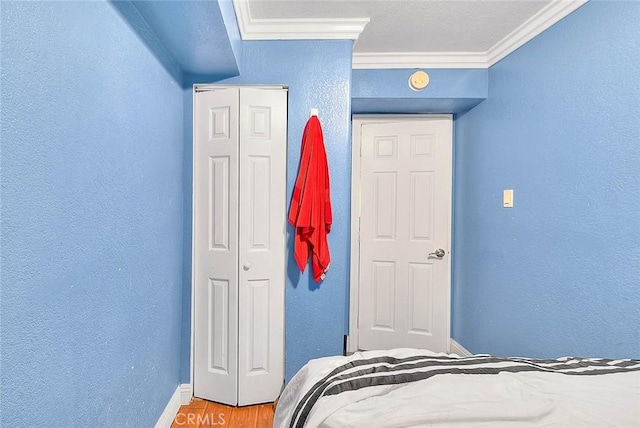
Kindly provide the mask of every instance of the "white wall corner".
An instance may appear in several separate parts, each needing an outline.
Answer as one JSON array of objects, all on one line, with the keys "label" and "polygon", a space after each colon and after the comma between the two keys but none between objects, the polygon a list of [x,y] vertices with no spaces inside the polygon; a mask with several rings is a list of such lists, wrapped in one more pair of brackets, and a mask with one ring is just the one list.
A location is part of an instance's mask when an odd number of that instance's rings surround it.
[{"label": "white wall corner", "polygon": [[182,385],[179,385],[174,392],[157,422],[154,428],[170,428],[181,405],[181,391]]},{"label": "white wall corner", "polygon": [[456,341],[454,339],[450,339],[450,353],[460,355],[458,356],[464,357],[468,357],[474,355],[466,349]]},{"label": "white wall corner", "polygon": [[329,39],[336,40],[356,40],[362,32],[370,18],[322,19],[256,19],[251,16],[248,0],[233,0],[239,29],[243,40],[325,40]]},{"label": "white wall corner", "polygon": [[488,67],[490,67],[562,19],[588,2],[588,0],[553,0],[536,14],[522,24],[492,47],[486,54]]}]

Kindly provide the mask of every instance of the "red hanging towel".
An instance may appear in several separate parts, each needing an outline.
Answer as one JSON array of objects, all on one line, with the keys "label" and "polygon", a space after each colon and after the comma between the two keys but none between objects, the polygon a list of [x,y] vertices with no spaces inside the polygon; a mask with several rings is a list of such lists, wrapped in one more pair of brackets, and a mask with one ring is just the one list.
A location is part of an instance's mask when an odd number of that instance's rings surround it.
[{"label": "red hanging towel", "polygon": [[304,272],[308,259],[312,258],[313,277],[316,282],[323,280],[330,263],[330,254],[326,235],[330,232],[332,220],[328,166],[321,126],[319,120],[316,116],[312,116],[308,121],[305,127],[302,141],[300,166],[293,192],[289,213],[289,223],[295,227],[294,250],[294,257],[301,271]]}]

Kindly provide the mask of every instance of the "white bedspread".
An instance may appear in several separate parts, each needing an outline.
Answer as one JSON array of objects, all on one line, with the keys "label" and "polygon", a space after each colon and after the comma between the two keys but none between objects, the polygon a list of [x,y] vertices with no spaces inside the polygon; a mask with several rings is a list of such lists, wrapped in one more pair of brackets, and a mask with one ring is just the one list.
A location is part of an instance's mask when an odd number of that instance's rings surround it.
[{"label": "white bedspread", "polygon": [[286,387],[276,409],[274,427],[367,427],[498,427],[525,426],[550,427],[640,427],[640,362],[636,360],[611,360],[568,358],[556,360],[538,360],[484,356],[461,357],[412,349],[396,349],[388,351],[361,352],[348,357],[331,357],[312,360],[301,369]]}]

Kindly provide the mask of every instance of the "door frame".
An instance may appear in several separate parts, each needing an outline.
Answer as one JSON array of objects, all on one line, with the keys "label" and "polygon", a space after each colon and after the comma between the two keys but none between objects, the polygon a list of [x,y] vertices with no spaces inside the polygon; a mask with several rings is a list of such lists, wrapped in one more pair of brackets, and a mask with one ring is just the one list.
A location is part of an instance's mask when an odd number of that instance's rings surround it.
[{"label": "door frame", "polygon": [[[198,92],[203,92],[231,88],[249,87],[259,89],[284,90],[288,92],[288,85],[237,84],[193,84],[191,93],[192,95],[192,119],[191,123],[192,135],[192,165],[191,182],[192,186],[191,221],[191,281],[190,288],[191,292],[190,305],[190,334],[189,357],[189,376],[188,391],[182,391],[182,403],[187,404],[194,395],[194,385],[195,333],[195,243],[195,195],[196,135],[195,129],[196,123],[196,96]],[[287,121],[288,119],[288,97],[287,99]],[[286,256],[285,258],[285,276],[286,274]],[[285,326],[286,324],[286,314],[285,316]]]},{"label": "door frame", "polygon": [[451,153],[449,171],[451,193],[450,198],[450,215],[448,220],[449,238],[449,257],[447,257],[448,289],[447,298],[448,314],[447,333],[450,344],[451,330],[451,281],[452,275],[451,268],[452,254],[453,181],[453,114],[415,114],[411,115],[393,114],[375,114],[371,115],[352,115],[352,146],[351,169],[351,212],[350,283],[349,306],[349,332],[346,343],[346,350],[349,354],[358,351],[358,345],[359,329],[358,325],[359,297],[359,275],[360,247],[359,243],[360,231],[361,193],[361,164],[362,126],[366,124],[379,124],[421,120],[422,119],[446,119],[450,121],[452,129]]}]

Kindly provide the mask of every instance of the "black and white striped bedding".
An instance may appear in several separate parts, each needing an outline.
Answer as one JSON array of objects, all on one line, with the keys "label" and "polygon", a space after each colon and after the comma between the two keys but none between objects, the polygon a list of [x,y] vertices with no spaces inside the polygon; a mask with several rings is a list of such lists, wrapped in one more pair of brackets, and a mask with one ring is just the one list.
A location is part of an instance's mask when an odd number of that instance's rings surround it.
[{"label": "black and white striped bedding", "polygon": [[313,360],[303,367],[286,387],[277,406],[274,426],[284,428],[317,427],[352,427],[467,426],[471,427],[518,426],[601,426],[640,427],[640,361],[569,358],[554,360],[539,360],[520,358],[502,358],[486,355],[463,357],[411,349],[355,353],[348,357],[332,357]]}]

